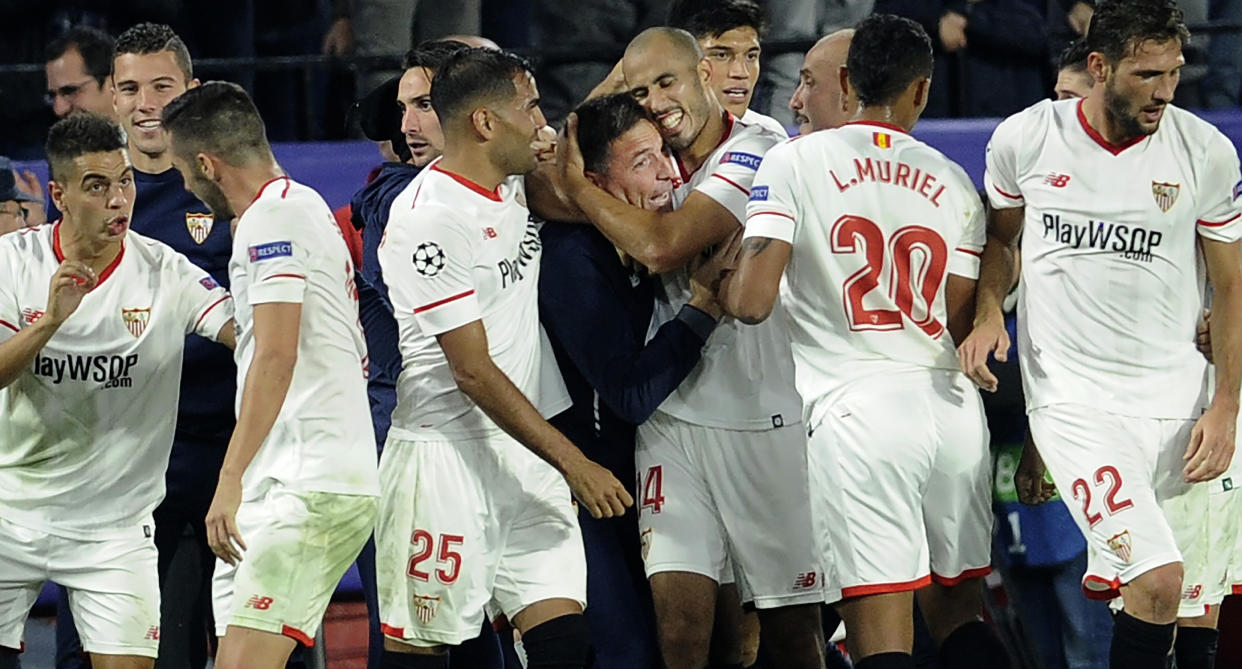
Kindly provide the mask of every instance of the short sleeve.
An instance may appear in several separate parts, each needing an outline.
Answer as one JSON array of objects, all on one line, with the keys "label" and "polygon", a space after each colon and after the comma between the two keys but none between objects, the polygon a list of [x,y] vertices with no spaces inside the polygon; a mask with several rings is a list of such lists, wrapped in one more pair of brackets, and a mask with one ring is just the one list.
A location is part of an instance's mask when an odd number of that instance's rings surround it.
[{"label": "short sleeve", "polygon": [[308,220],[317,215],[315,211],[305,211],[292,201],[282,200],[277,202],[256,203],[257,210],[247,212],[246,220],[238,228],[237,237],[246,253],[245,273],[247,280],[247,298],[250,305],[269,303],[303,303],[313,250],[306,233]]},{"label": "short sleeve", "polygon": [[412,313],[422,332],[432,335],[440,334],[482,318],[473,278],[474,254],[469,223],[458,213],[446,207],[421,203],[415,210],[393,213],[377,254],[395,313]]},{"label": "short sleeve", "polygon": [[985,162],[984,186],[991,205],[996,209],[1009,209],[1024,206],[1025,202],[1019,184],[1019,165],[1018,154],[1024,140],[1022,131],[1024,117],[1030,112],[1024,112],[1007,119],[1000,124],[993,133],[986,147]]},{"label": "short sleeve", "polygon": [[194,333],[209,339],[216,340],[221,329],[234,315],[232,297],[210,274],[196,266],[183,255],[174,251],[165,265],[165,272],[170,284],[179,290],[177,303],[182,304],[187,333]]},{"label": "short sleeve", "polygon": [[798,221],[798,210],[794,195],[795,175],[792,144],[783,144],[771,150],[756,173],[746,209],[746,222],[743,238],[762,237],[793,243]]},{"label": "short sleeve", "polygon": [[772,133],[757,131],[737,139],[713,164],[704,165],[700,169],[711,170],[694,190],[703,193],[729,210],[740,224],[745,220],[747,203],[756,174],[766,154],[778,141]]},{"label": "short sleeve", "polygon": [[961,192],[960,219],[963,225],[962,234],[950,256],[948,272],[955,275],[971,279],[978,279],[982,253],[986,240],[986,216],[982,200],[965,172],[957,167],[959,188]]},{"label": "short sleeve", "polygon": [[1239,158],[1232,144],[1220,132],[1214,132],[1207,147],[1203,175],[1196,194],[1198,207],[1197,216],[1197,229],[1200,236],[1216,241],[1233,242],[1242,238],[1242,175],[1239,168]]},{"label": "short sleeve", "polygon": [[[19,267],[14,261],[18,254],[14,253],[13,240],[0,240],[0,277],[4,277],[0,282],[0,343],[4,342],[20,332],[21,326],[21,308],[14,290],[17,284],[15,274]],[[10,234],[23,234],[19,232]]]}]

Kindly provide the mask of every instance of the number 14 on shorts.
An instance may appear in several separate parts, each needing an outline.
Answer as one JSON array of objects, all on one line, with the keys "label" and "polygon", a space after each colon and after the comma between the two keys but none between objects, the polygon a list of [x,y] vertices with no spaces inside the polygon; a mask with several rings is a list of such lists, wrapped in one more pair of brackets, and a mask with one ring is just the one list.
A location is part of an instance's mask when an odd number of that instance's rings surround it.
[{"label": "number 14 on shorts", "polygon": [[440,534],[438,539],[425,530],[419,529],[412,533],[410,541],[412,551],[407,570],[407,575],[414,580],[425,582],[430,581],[431,573],[419,567],[436,553],[436,567],[432,570],[430,565],[426,568],[433,571],[437,580],[444,585],[450,585],[458,579],[462,564],[462,556],[452,548],[464,543],[464,537],[460,535]]},{"label": "number 14 on shorts", "polygon": [[662,489],[663,485],[663,473],[661,464],[649,467],[646,473],[639,472],[637,486],[640,492],[641,505],[640,512],[649,511],[654,514],[660,513],[665,501]]}]

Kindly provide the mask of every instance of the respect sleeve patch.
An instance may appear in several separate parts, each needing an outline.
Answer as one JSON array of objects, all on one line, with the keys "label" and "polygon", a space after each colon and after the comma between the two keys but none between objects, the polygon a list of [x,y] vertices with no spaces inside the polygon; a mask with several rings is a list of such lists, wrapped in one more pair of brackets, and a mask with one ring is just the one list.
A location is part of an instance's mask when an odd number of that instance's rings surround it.
[{"label": "respect sleeve patch", "polygon": [[259,245],[250,246],[248,250],[250,262],[257,262],[279,257],[292,257],[293,253],[293,247],[291,241],[277,241]]},{"label": "respect sleeve patch", "polygon": [[765,185],[763,186],[756,186],[752,188],[749,198],[749,201],[767,201],[769,196],[769,187]]},{"label": "respect sleeve patch", "polygon": [[726,152],[720,160],[720,164],[725,164],[729,163],[738,164],[749,168],[753,170],[757,170],[762,162],[762,158],[756,155],[742,152]]}]

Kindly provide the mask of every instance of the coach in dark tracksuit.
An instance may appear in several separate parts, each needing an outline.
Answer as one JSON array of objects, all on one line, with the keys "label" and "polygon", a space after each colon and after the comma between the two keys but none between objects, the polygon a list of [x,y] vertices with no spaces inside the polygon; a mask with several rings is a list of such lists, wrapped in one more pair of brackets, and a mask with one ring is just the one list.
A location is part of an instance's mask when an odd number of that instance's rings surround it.
[{"label": "coach in dark tracksuit", "polygon": [[[549,420],[592,460],[606,467],[621,481],[636,481],[634,456],[636,428],[671,394],[698,363],[704,344],[716,326],[719,310],[705,289],[647,340],[658,282],[624,263],[612,243],[590,224],[546,223],[541,232],[543,247],[539,284],[540,319],[550,339],[557,362],[573,402],[571,408]],[[619,518],[596,519],[580,508],[579,517],[587,559],[587,616],[598,669],[625,669],[660,666],[653,607],[640,551],[637,509],[644,501],[641,489],[632,508]],[[588,170],[614,195],[626,189],[608,188],[638,161],[628,176],[645,169],[652,187],[640,192],[646,197],[661,190],[671,195],[672,166],[661,152],[659,133],[629,96],[609,96],[586,103],[578,109],[578,135]],[[630,141],[646,132],[653,143],[655,164],[631,154],[643,144]]]}]

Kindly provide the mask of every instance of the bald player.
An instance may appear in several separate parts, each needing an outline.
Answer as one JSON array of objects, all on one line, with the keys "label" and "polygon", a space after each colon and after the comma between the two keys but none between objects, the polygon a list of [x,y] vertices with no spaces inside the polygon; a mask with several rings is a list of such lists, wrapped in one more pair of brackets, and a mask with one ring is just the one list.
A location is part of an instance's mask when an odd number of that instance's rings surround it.
[{"label": "bald player", "polygon": [[[712,334],[700,364],[639,430],[636,464],[639,475],[640,529],[647,575],[653,591],[662,653],[667,667],[700,667],[706,665],[716,597],[721,586],[736,579],[743,601],[753,601],[776,666],[817,667],[823,662],[816,604],[822,601],[819,567],[811,544],[805,473],[807,444],[800,424],[801,402],[792,385],[793,364],[788,335],[778,320],[758,328],[723,322]],[[614,245],[661,276],[663,298],[657,300],[653,327],[671,319],[692,296],[686,264],[739,231],[750,187],[763,154],[784,139],[775,132],[736,120],[710,92],[711,65],[692,34],[673,28],[651,28],[638,35],[628,46],[621,66],[630,94],[648,110],[676,161],[673,211],[647,211],[614,198],[587,178],[575,139],[576,118],[572,114],[561,160],[561,176],[567,196]]]},{"label": "bald player", "polygon": [[806,54],[799,75],[799,83],[788,105],[799,125],[799,135],[805,135],[814,131],[839,127],[851,119],[857,110],[857,97],[851,94],[847,73],[846,60],[854,33],[854,29],[842,29],[821,38]]}]

